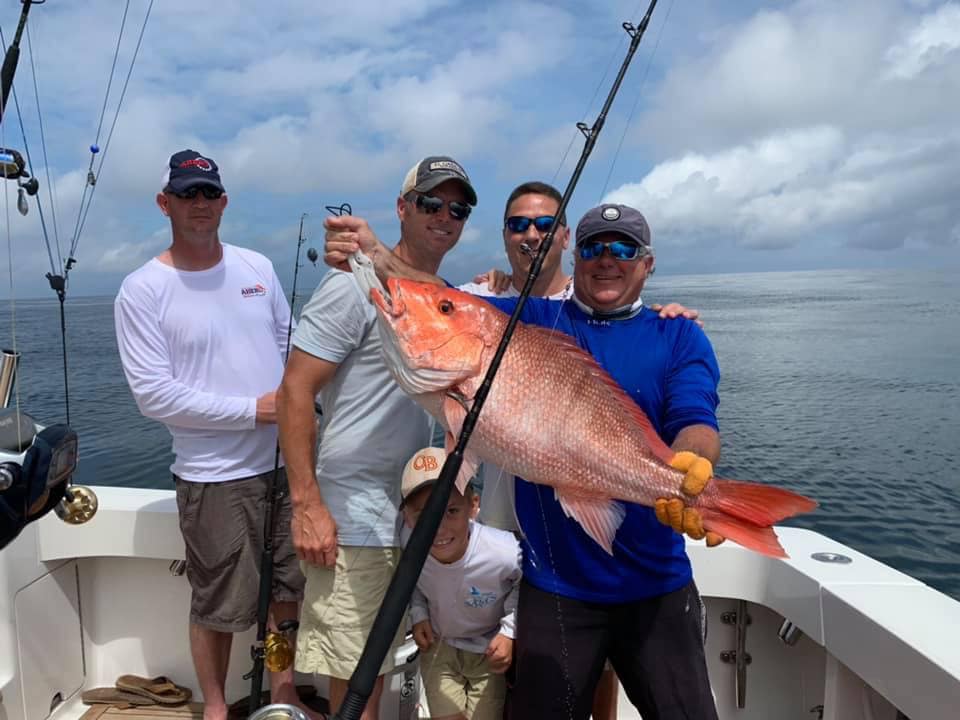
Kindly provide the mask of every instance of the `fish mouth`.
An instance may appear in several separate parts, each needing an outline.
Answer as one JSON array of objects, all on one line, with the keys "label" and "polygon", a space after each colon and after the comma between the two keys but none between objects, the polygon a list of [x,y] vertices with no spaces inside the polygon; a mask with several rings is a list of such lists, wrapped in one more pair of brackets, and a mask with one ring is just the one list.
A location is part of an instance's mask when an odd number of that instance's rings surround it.
[{"label": "fish mouth", "polygon": [[396,278],[389,278],[386,283],[386,286],[374,287],[370,290],[370,297],[374,304],[383,315],[388,318],[395,318],[404,314],[405,310],[400,284]]}]

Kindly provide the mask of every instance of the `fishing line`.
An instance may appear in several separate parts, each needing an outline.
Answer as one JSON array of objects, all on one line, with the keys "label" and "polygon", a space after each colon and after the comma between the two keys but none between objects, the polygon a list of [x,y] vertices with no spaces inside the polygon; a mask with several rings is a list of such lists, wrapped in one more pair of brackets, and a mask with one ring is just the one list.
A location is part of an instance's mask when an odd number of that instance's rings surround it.
[{"label": "fishing line", "polygon": [[465,450],[531,290],[553,241],[560,217],[564,213],[588,158],[596,143],[614,99],[648,24],[657,0],[652,0],[638,27],[627,21],[621,25],[631,38],[628,52],[600,113],[592,126],[581,122],[576,125],[585,137],[584,147],[562,199],[552,226],[540,247],[483,381],[475,394],[473,403],[463,422],[456,445],[446,460],[391,580],[388,590],[372,627],[360,659],[349,681],[348,691],[336,716],[342,720],[359,720],[379,674],[379,670],[396,630],[403,619],[418,577],[441,520],[455,480],[463,462]]},{"label": "fishing line", "polygon": [[[30,26],[26,25],[26,30],[28,50],[30,61],[37,113],[39,130],[46,178],[51,207],[51,219],[53,226],[58,259],[62,257],[59,239],[56,205],[55,201],[56,195],[50,174],[50,167],[45,140],[45,136],[40,103],[37,74],[34,61],[34,55],[32,45]],[[41,206],[38,195],[37,202],[41,217],[41,221],[44,226],[44,232],[46,238],[46,230]],[[27,153],[29,162],[29,153],[25,142],[25,149]]]},{"label": "fishing line", "polygon": [[657,36],[654,47],[649,58],[633,104],[616,149],[599,198],[598,203],[602,203],[603,198],[613,173],[618,158],[641,97],[655,55],[659,47],[675,1],[671,0]]},{"label": "fishing line", "polygon": [[[153,6],[155,0],[150,0],[139,34],[128,71],[122,88],[112,123],[101,155],[99,164],[95,175],[88,173],[88,184],[91,188],[90,195],[85,208],[81,205],[82,219],[78,216],[78,225],[71,246],[67,266],[68,272],[73,262],[76,250],[93,198],[96,187],[97,179],[101,173],[114,131],[118,120],[119,114],[138,55]],[[96,155],[99,149],[95,143],[91,148],[92,155]],[[91,157],[91,168],[93,163],[93,157]]]},{"label": "fishing line", "polygon": [[[27,165],[32,175],[33,167],[29,147],[25,133],[25,129],[16,91],[12,84],[12,79],[10,88],[14,101],[22,136]],[[56,267],[53,256],[46,227],[45,218],[39,193],[36,198],[43,236],[47,250],[51,268],[51,272],[56,273]],[[5,40],[3,36],[2,28],[0,28],[0,42],[5,46]],[[6,106],[3,109],[3,117],[6,118]],[[40,4],[34,0],[33,4]]]}]

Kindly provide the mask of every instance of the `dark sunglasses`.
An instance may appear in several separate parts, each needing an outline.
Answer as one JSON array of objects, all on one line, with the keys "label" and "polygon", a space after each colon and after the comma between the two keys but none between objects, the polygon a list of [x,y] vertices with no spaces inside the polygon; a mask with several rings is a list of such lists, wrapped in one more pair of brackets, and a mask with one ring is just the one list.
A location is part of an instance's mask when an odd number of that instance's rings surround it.
[{"label": "dark sunglasses", "polygon": [[418,195],[413,202],[417,208],[427,214],[435,214],[439,212],[446,202],[448,207],[448,211],[451,218],[458,221],[465,221],[469,216],[471,212],[471,208],[468,204],[457,201],[446,201],[441,198],[429,195]]},{"label": "dark sunglasses", "polygon": [[209,200],[214,200],[218,199],[224,194],[222,190],[209,186],[204,185],[202,186],[193,186],[182,192],[176,192],[168,189],[167,193],[182,199],[192,200],[196,198],[199,193],[202,193],[204,197]]},{"label": "dark sunglasses", "polygon": [[555,216],[541,216],[533,218],[522,216],[511,216],[506,219],[505,224],[506,228],[511,232],[520,234],[525,233],[532,223],[539,233],[547,233],[555,221]]},{"label": "dark sunglasses", "polygon": [[632,261],[641,256],[641,246],[634,242],[623,240],[617,240],[606,242],[595,240],[587,240],[577,246],[578,252],[581,259],[588,260],[599,258],[606,248],[610,254],[615,260]]}]

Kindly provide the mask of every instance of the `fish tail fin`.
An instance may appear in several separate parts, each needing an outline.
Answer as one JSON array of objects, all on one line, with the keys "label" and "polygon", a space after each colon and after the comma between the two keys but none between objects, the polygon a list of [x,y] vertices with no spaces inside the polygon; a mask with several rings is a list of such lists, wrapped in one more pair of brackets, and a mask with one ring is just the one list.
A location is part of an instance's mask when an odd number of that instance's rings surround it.
[{"label": "fish tail fin", "polygon": [[819,505],[816,501],[785,489],[769,485],[718,478],[714,478],[710,484],[714,490],[706,501],[707,507],[759,527],[768,527],[782,520],[795,515],[812,511]]},{"label": "fish tail fin", "polygon": [[707,509],[700,509],[701,515],[705,529],[718,533],[746,548],[771,557],[784,558],[788,557],[771,526],[757,526],[719,511]]}]

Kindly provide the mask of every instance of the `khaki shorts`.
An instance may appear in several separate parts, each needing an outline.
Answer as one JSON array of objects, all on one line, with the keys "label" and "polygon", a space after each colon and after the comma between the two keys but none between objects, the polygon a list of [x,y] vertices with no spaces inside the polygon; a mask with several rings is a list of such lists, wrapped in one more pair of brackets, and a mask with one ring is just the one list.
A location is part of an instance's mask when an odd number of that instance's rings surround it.
[{"label": "khaki shorts", "polygon": [[[221,632],[242,632],[256,623],[266,506],[271,472],[247,478],[222,482],[189,482],[174,475],[180,526],[186,549],[186,573],[191,589],[190,622]],[[281,602],[297,602],[302,596],[304,581],[290,536],[291,508],[285,471],[281,468],[279,476],[280,489],[275,518],[273,583],[272,599]]]},{"label": "khaki shorts", "polygon": [[444,717],[461,713],[469,720],[500,720],[503,715],[506,687],[504,675],[492,672],[484,655],[455,648],[443,642],[437,642],[420,655],[420,670],[431,717]]},{"label": "khaki shorts", "polygon": [[[339,546],[335,567],[331,569],[301,563],[306,583],[298,633],[295,665],[296,671],[344,679],[350,678],[357,664],[400,555],[399,548]],[[406,628],[401,624],[380,670],[380,676],[395,668],[395,651],[404,639]]]}]

